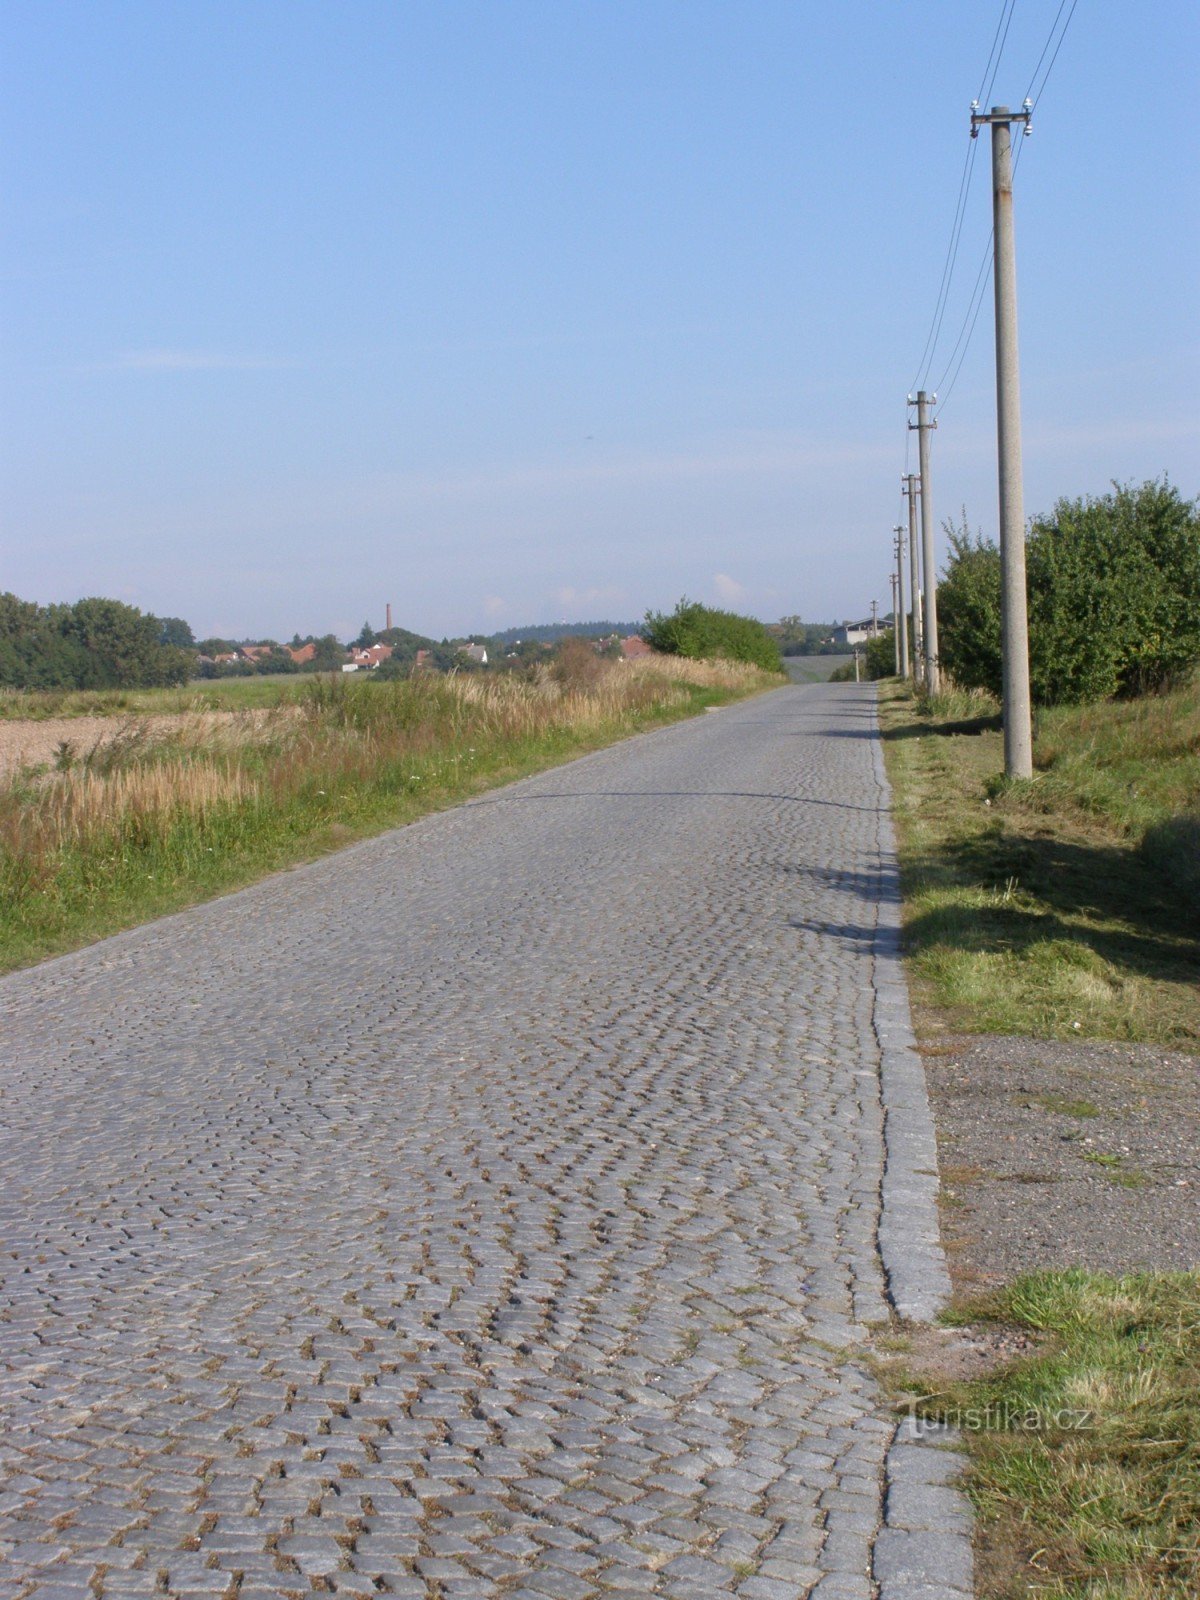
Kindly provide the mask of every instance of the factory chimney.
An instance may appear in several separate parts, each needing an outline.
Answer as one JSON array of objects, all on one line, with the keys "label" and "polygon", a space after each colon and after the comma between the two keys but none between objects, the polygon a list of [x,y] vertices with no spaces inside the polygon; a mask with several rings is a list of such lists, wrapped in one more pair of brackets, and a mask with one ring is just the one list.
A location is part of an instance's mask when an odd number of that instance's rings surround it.
[{"label": "factory chimney", "polygon": [[392,608],[390,602],[386,604],[386,630],[390,631],[392,627]]}]

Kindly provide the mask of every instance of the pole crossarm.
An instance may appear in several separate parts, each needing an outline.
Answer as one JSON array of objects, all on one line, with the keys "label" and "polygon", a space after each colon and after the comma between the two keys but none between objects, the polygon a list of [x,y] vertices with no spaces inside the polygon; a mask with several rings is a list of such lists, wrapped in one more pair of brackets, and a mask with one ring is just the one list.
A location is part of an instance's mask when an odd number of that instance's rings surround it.
[{"label": "pole crossarm", "polygon": [[1032,100],[1026,99],[1020,112],[1012,112],[1008,107],[996,106],[989,112],[979,112],[977,102],[972,102],[970,135],[972,139],[977,138],[980,127],[997,123],[1011,124],[1017,122],[1023,123],[1025,136],[1030,135],[1032,123]]}]

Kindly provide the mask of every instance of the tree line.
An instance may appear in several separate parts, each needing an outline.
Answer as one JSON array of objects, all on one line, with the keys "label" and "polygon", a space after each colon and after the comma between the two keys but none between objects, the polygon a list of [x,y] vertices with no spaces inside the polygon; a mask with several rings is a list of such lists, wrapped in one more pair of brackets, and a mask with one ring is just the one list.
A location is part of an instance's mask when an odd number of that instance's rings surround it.
[{"label": "tree line", "polygon": [[0,686],[27,689],[97,689],[182,685],[193,675],[196,658],[189,627],[179,619],[158,619],[120,601],[93,597],[68,604],[39,605],[5,592],[0,595]]}]

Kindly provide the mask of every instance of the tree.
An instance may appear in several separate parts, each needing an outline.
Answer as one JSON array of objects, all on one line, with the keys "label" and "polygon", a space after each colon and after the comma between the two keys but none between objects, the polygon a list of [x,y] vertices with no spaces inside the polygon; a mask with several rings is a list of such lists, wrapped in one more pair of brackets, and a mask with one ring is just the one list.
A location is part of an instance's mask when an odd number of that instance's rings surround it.
[{"label": "tree", "polygon": [[183,683],[190,676],[195,658],[191,652],[160,643],[158,620],[118,601],[95,598],[44,607],[6,595],[0,597],[0,683],[18,688],[121,688]]},{"label": "tree", "polygon": [[[1136,487],[1115,485],[1110,495],[1058,501],[1050,515],[1033,519],[1027,542],[1031,691],[1036,704],[1078,703],[1107,697],[1140,693],[1169,684],[1200,663],[1200,512],[1164,479]],[[1001,693],[1000,557],[995,543],[968,534],[965,519],[961,530],[949,529],[952,555],[938,594],[940,643],[943,665],[958,683]]]},{"label": "tree", "polygon": [[328,634],[314,641],[316,647],[312,665],[315,670],[339,670],[345,660],[346,652],[344,647],[334,635]]},{"label": "tree", "polygon": [[722,658],[747,662],[770,672],[782,672],[779,645],[763,624],[755,619],[688,601],[685,596],[670,614],[647,612],[642,632],[648,643],[660,652],[694,658]]},{"label": "tree", "polygon": [[1162,687],[1191,670],[1200,659],[1200,503],[1186,501],[1165,477],[1135,487],[1114,484],[1112,494],[1057,502],[1051,517],[1035,519],[1030,534],[1031,666],[1037,697],[1046,703],[1135,694]]},{"label": "tree", "polygon": [[369,648],[377,642],[377,636],[371,627],[369,621],[364,621],[358,637],[352,642],[355,647],[364,649]]},{"label": "tree", "polygon": [[963,688],[988,690],[998,696],[1001,691],[1001,571],[999,550],[995,543],[979,534],[971,536],[964,509],[961,529],[946,523],[945,528],[951,548],[950,563],[937,588],[940,662],[953,680]]},{"label": "tree", "polygon": [[183,618],[158,618],[157,622],[159,631],[159,640],[161,644],[190,650],[197,647],[191,627]]}]

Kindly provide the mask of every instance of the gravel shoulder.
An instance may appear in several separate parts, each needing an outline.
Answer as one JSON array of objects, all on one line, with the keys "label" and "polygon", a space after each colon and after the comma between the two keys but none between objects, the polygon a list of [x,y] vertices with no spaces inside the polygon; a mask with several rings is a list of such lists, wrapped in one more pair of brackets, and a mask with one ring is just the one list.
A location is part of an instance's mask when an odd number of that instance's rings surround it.
[{"label": "gravel shoulder", "polygon": [[1200,1265],[1200,1059],[1150,1046],[1095,1041],[1065,1042],[999,1036],[944,1036],[921,1046],[938,1137],[943,1240],[957,1291],[973,1294],[1027,1271],[1078,1266],[1115,1273],[1157,1269],[1188,1270]]}]

